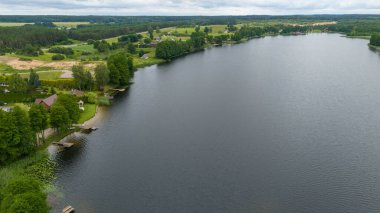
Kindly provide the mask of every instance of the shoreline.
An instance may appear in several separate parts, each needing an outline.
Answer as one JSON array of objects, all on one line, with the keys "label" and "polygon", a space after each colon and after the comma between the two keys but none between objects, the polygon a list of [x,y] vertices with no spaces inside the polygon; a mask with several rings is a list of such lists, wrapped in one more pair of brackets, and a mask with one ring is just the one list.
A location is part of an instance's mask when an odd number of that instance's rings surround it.
[{"label": "shoreline", "polygon": [[104,117],[106,109],[105,109],[106,107],[105,106],[101,106],[97,105],[96,107],[96,111],[94,116],[88,120],[86,121],[82,124],[81,125],[82,127],[89,128],[93,127],[94,123],[95,124]]}]

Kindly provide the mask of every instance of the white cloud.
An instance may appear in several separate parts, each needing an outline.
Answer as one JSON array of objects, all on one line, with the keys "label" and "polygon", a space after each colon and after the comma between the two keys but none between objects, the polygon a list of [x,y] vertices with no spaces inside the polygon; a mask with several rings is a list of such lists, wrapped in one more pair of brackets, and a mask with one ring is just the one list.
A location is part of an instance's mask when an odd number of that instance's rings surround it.
[{"label": "white cloud", "polygon": [[281,0],[57,0],[53,1],[49,0],[0,0],[0,14],[5,15],[14,15],[18,14],[33,15],[55,15],[59,14],[66,15],[232,15],[277,14],[310,14],[333,13],[341,14],[342,13],[361,13],[380,14],[380,0]]}]

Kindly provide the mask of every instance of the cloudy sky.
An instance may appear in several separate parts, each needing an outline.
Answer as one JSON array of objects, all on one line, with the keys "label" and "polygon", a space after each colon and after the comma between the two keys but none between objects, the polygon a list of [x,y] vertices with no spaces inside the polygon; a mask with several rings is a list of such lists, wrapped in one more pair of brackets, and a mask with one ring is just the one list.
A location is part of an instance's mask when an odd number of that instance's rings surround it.
[{"label": "cloudy sky", "polygon": [[269,14],[275,15],[288,14],[360,14],[364,13],[371,14],[380,14],[380,0],[0,0],[0,15],[7,15],[25,14],[30,15],[131,15],[238,15]]}]

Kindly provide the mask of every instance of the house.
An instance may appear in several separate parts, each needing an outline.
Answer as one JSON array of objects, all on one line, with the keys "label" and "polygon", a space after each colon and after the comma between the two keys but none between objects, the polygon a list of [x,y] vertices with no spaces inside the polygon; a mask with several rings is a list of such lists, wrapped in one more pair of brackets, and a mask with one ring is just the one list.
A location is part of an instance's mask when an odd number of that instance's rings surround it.
[{"label": "house", "polygon": [[84,97],[85,95],[86,94],[82,91],[74,89],[74,90],[71,91],[72,95],[76,96],[77,97]]},{"label": "house", "polygon": [[40,104],[44,106],[46,109],[50,109],[50,108],[56,101],[58,97],[55,93],[54,95],[48,97],[44,99],[36,99],[35,102],[36,104]]},{"label": "house", "polygon": [[140,57],[145,60],[149,58],[150,57],[146,54],[145,54],[142,56]]}]

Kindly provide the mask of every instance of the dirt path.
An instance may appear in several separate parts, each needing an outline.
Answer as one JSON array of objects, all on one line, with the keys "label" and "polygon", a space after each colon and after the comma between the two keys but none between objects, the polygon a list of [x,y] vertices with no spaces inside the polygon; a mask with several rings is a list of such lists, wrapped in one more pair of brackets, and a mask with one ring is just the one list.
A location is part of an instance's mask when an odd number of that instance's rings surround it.
[{"label": "dirt path", "polygon": [[63,72],[60,76],[60,78],[73,78],[72,73],[72,71],[68,70],[63,70]]}]

